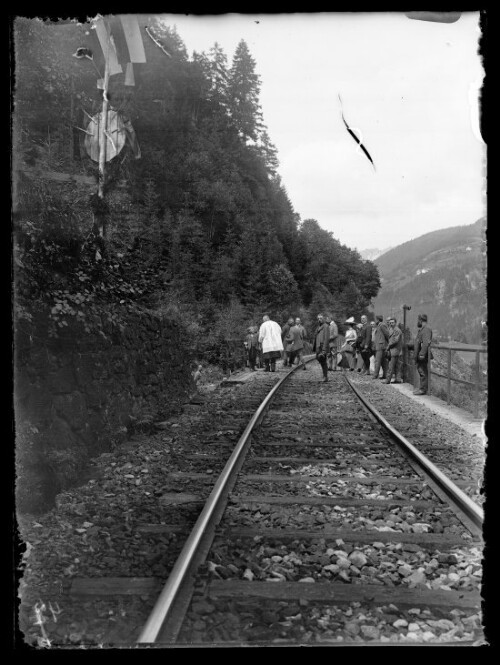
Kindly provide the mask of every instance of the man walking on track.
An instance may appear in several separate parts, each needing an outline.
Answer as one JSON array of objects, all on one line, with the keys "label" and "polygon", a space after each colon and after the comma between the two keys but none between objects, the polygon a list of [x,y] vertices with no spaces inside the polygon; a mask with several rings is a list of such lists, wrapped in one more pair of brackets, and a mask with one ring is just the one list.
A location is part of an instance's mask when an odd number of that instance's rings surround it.
[{"label": "man walking on track", "polygon": [[259,330],[259,342],[261,345],[263,358],[266,372],[270,371],[275,372],[276,366],[276,360],[280,358],[283,350],[283,345],[281,337],[281,328],[277,322],[270,320],[269,315],[264,315],[262,323]]},{"label": "man walking on track", "polygon": [[414,349],[417,369],[420,379],[420,388],[412,393],[418,395],[425,395],[428,391],[428,359],[429,349],[432,339],[432,331],[427,325],[427,314],[418,314],[417,326],[419,329],[414,343],[407,344],[409,349]]},{"label": "man walking on track", "polygon": [[366,315],[361,315],[361,322],[362,326],[358,334],[360,354],[363,361],[363,367],[362,374],[370,375],[371,340],[372,330]]},{"label": "man walking on track", "polygon": [[402,331],[396,324],[396,319],[392,316],[389,320],[389,337],[387,350],[389,357],[389,366],[386,375],[386,382],[388,385],[391,381],[391,377],[394,376],[394,383],[401,383],[400,374],[401,370],[400,369],[401,364],[400,359],[402,351]]},{"label": "man walking on track", "polygon": [[323,377],[323,382],[328,382],[328,374],[327,357],[329,350],[329,325],[325,323],[324,318],[322,314],[318,314],[318,325],[315,332],[312,349],[316,354],[316,357],[321,366],[324,378]]}]

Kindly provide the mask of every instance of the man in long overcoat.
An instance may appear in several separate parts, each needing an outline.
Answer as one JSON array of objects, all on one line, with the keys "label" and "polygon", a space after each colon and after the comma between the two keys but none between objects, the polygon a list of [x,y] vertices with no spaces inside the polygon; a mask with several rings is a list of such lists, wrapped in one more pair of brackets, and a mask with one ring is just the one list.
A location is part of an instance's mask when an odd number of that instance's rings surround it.
[{"label": "man in long overcoat", "polygon": [[327,324],[329,325],[329,352],[327,362],[329,372],[330,371],[335,371],[337,364],[338,331],[338,327],[336,323],[329,314],[325,319]]},{"label": "man in long overcoat", "polygon": [[360,352],[363,362],[363,367],[362,374],[370,375],[371,340],[372,330],[366,315],[361,315],[361,322],[362,326],[358,334],[358,340]]},{"label": "man in long overcoat", "polygon": [[294,324],[294,320],[293,317],[289,317],[288,321],[281,329],[281,335],[283,346],[283,350],[282,354],[283,360],[283,366],[285,367],[290,364],[290,348],[291,346],[289,333]]},{"label": "man in long overcoat", "polygon": [[283,345],[281,337],[281,328],[277,322],[270,320],[269,315],[263,315],[263,322],[260,327],[258,339],[262,349],[262,354],[265,365],[265,371],[270,371],[274,372],[276,368],[276,360],[280,358],[283,350]]},{"label": "man in long overcoat", "polygon": [[428,318],[426,314],[419,314],[417,323],[418,331],[414,344],[408,344],[409,349],[414,349],[415,355],[415,360],[420,379],[420,388],[413,393],[417,395],[425,395],[428,391],[428,357],[430,350],[430,346],[432,339],[432,331],[427,324]]},{"label": "man in long overcoat", "polygon": [[386,375],[386,382],[388,385],[391,381],[391,377],[394,376],[394,383],[400,383],[401,362],[402,344],[403,338],[401,329],[397,325],[396,319],[392,317],[388,319],[389,327],[389,337],[387,351],[390,356],[388,369]]},{"label": "man in long overcoat", "polygon": [[321,366],[324,378],[323,379],[324,382],[328,382],[328,374],[327,357],[329,350],[329,325],[326,323],[322,314],[318,314],[317,318],[318,322],[318,325],[314,334],[312,350],[316,353],[316,357]]},{"label": "man in long overcoat", "polygon": [[382,368],[382,379],[386,379],[387,362],[385,357],[385,353],[387,346],[389,335],[388,327],[383,322],[383,317],[380,315],[376,315],[376,325],[374,335],[375,366],[373,379],[378,379],[381,366]]},{"label": "man in long overcoat", "polygon": [[297,364],[302,366],[305,371],[306,367],[303,358],[304,342],[305,328],[300,324],[300,319],[296,319],[296,323],[290,328],[289,335],[292,339],[292,343],[289,358],[289,363],[292,367],[297,357]]}]

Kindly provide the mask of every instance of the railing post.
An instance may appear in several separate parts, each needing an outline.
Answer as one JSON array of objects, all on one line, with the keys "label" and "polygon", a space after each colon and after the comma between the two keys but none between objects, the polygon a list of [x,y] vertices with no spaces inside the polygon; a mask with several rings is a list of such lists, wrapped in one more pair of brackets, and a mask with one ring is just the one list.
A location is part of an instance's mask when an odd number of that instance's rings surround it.
[{"label": "railing post", "polygon": [[447,402],[448,406],[450,404],[451,386],[451,361],[452,359],[451,354],[451,350],[452,349],[448,348],[447,361]]},{"label": "railing post", "polygon": [[475,357],[476,380],[475,386],[474,405],[474,416],[477,420],[478,416],[479,399],[480,381],[480,354],[478,350],[475,353],[476,359]]}]

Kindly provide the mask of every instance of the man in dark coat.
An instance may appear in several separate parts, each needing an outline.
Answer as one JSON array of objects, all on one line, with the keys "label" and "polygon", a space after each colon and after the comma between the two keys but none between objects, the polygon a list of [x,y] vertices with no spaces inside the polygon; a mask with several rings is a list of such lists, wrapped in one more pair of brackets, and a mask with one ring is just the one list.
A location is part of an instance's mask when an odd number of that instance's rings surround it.
[{"label": "man in dark coat", "polygon": [[251,325],[248,329],[248,333],[245,339],[244,344],[247,351],[247,355],[249,367],[251,371],[255,371],[255,366],[257,362],[259,351],[258,329]]},{"label": "man in dark coat", "polygon": [[317,317],[318,321],[318,325],[314,334],[312,350],[316,353],[316,357],[321,366],[324,378],[323,377],[323,382],[328,382],[328,374],[327,357],[329,350],[329,325],[324,320],[324,316],[319,313]]},{"label": "man in dark coat", "polygon": [[383,317],[380,315],[376,315],[376,324],[374,336],[375,366],[373,379],[378,379],[381,366],[383,374],[381,378],[386,379],[387,364],[385,354],[389,336],[389,332],[387,327],[383,322]]},{"label": "man in dark coat", "polygon": [[418,395],[425,395],[428,391],[428,356],[432,339],[432,331],[427,324],[428,319],[426,314],[419,314],[417,323],[418,331],[414,344],[408,344],[408,349],[414,349],[417,369],[420,379],[420,388],[412,393]]},{"label": "man in dark coat", "polygon": [[360,352],[363,362],[363,371],[360,373],[370,375],[371,340],[372,332],[371,326],[369,323],[366,315],[361,315],[361,322],[362,326],[358,334],[358,340]]},{"label": "man in dark coat", "polygon": [[305,371],[306,367],[303,358],[304,342],[305,328],[301,325],[299,317],[298,319],[297,317],[295,325],[292,326],[288,334],[292,338],[292,343],[289,358],[289,363],[292,367],[297,357],[297,364],[302,366]]},{"label": "man in dark coat", "polygon": [[295,325],[300,328],[304,342],[307,338],[307,333],[305,327],[302,325],[301,320],[299,317],[296,317],[295,321]]},{"label": "man in dark coat", "polygon": [[283,354],[283,367],[289,366],[290,362],[290,352],[289,348],[291,345],[289,341],[289,332],[293,325],[294,325],[294,321],[293,317],[289,317],[287,323],[282,327],[281,332],[283,347],[284,347]]},{"label": "man in dark coat", "polygon": [[338,327],[332,317],[328,315],[325,319],[326,322],[329,326],[329,352],[327,360],[328,371],[335,371],[337,367],[337,358],[338,336]]},{"label": "man in dark coat", "polygon": [[401,329],[397,325],[396,319],[394,317],[390,317],[388,321],[389,325],[389,337],[387,349],[389,364],[386,376],[386,382],[388,385],[391,381],[391,377],[394,376],[394,383],[401,383],[400,375],[401,371],[401,364],[402,342],[403,338]]}]

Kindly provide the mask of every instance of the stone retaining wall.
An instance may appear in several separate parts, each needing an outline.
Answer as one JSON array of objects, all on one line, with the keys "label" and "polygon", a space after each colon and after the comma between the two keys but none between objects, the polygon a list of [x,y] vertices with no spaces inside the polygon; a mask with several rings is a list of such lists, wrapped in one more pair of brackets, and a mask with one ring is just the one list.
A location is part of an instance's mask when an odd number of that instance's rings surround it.
[{"label": "stone retaining wall", "polygon": [[17,497],[19,509],[33,511],[49,506],[58,492],[80,480],[91,457],[110,449],[112,445],[126,440],[132,430],[143,422],[164,419],[178,411],[194,390],[190,369],[190,358],[183,347],[182,332],[173,322],[162,320],[152,313],[130,314],[123,332],[116,326],[105,325],[106,337],[85,333],[80,325],[63,328],[57,339],[49,337],[47,318],[41,316],[31,324],[21,325],[15,336],[14,403],[16,427]]}]

